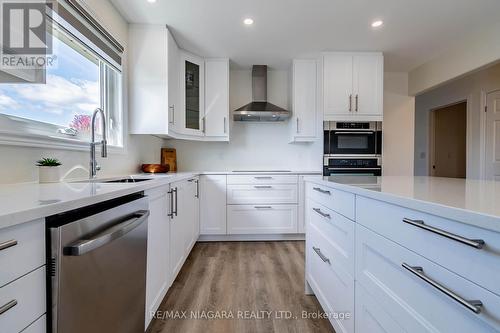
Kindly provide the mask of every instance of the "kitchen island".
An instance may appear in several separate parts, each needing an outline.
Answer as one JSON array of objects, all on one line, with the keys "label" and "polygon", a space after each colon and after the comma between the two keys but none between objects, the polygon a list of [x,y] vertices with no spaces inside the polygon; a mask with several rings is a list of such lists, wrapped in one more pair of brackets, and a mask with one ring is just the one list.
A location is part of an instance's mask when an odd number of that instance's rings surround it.
[{"label": "kitchen island", "polygon": [[500,286],[497,281],[500,274],[500,182],[422,177],[359,177],[337,176],[333,177],[306,177],[306,290],[315,294],[327,313],[331,313],[330,320],[337,332],[368,332],[377,326],[386,332],[431,332],[468,331],[497,332],[500,328]]}]

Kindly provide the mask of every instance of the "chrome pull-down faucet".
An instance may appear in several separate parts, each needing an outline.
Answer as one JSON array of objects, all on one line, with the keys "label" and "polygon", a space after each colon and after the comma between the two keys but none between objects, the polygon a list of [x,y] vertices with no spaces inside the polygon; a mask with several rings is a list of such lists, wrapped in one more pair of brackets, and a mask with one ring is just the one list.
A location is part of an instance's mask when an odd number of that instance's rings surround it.
[{"label": "chrome pull-down faucet", "polygon": [[[95,178],[100,167],[97,163],[96,158],[96,145],[102,145],[101,152],[101,157],[106,158],[107,156],[107,141],[106,132],[107,132],[105,115],[103,110],[100,108],[96,108],[92,116],[91,125],[91,131],[90,154],[90,167],[89,178],[91,179]],[[101,121],[102,139],[100,142],[95,142],[95,120],[98,113],[100,114]]]}]

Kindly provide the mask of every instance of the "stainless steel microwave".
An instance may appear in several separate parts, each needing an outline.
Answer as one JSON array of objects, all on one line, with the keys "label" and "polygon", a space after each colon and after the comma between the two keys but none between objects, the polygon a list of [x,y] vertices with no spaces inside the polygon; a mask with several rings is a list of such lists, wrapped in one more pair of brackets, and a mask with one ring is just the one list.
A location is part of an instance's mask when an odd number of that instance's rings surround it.
[{"label": "stainless steel microwave", "polygon": [[382,129],[381,122],[324,122],[324,155],[329,156],[358,156],[362,155],[375,156],[380,156],[382,153]]}]

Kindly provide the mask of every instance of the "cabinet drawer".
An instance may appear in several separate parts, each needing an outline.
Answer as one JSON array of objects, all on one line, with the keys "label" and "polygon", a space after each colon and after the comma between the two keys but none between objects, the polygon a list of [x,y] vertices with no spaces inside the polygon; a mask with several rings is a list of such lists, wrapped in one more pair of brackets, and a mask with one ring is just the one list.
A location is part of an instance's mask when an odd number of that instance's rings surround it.
[{"label": "cabinet drawer", "polygon": [[[357,222],[395,242],[458,274],[495,293],[500,296],[500,284],[497,280],[500,276],[500,233],[490,231],[432,215],[358,196],[356,214]],[[478,239],[484,240],[485,244],[481,250],[467,245],[439,234],[419,227],[419,222],[412,224],[403,222],[403,219],[419,220],[424,222],[426,226],[436,228],[471,240]]]},{"label": "cabinet drawer", "polygon": [[316,202],[308,198],[306,205],[306,216],[308,223],[306,232],[315,235],[321,234],[325,241],[325,251],[342,267],[354,277],[354,235],[355,227],[354,222]]},{"label": "cabinet drawer", "polygon": [[242,184],[297,184],[298,180],[298,175],[280,175],[258,174],[251,175],[227,175],[227,184],[233,185]]},{"label": "cabinet drawer", "polygon": [[292,233],[297,233],[297,205],[233,205],[227,207],[227,222],[228,234],[269,234]]},{"label": "cabinet drawer", "polygon": [[397,323],[371,296],[360,284],[356,282],[355,287],[355,308],[356,314],[355,319],[356,331],[359,332],[382,333],[399,333],[404,332],[403,328],[397,324]]},{"label": "cabinet drawer", "polygon": [[[390,241],[358,224],[356,228],[356,279],[387,312],[391,313],[393,317],[406,332],[497,332],[500,328],[500,297],[399,245]],[[478,314],[472,311],[475,299],[481,301],[483,305]],[[443,292],[441,288],[447,288],[448,295]],[[461,304],[458,298],[463,299]]]},{"label": "cabinet drawer", "polygon": [[47,323],[46,315],[43,315],[33,323],[25,329],[22,333],[46,333]]},{"label": "cabinet drawer", "polygon": [[11,308],[0,314],[0,325],[2,332],[9,333],[16,333],[21,331],[46,312],[46,295],[45,272],[45,266],[44,266],[0,288],[0,308],[10,303]]},{"label": "cabinet drawer", "polygon": [[45,264],[45,234],[44,223],[42,219],[31,222],[22,224],[4,229],[0,229],[0,287]]},{"label": "cabinet drawer", "polygon": [[316,232],[311,232],[307,231],[306,238],[307,272],[306,277],[318,300],[322,306],[323,311],[331,315],[336,314],[345,316],[336,318],[335,316],[329,317],[330,321],[336,332],[354,332],[354,278],[344,270],[341,264],[329,251],[330,248],[328,242],[322,235],[320,231]]},{"label": "cabinet drawer", "polygon": [[330,209],[338,213],[343,215],[352,220],[354,220],[355,214],[355,198],[354,194],[338,190],[329,187],[312,183],[307,183],[306,190],[306,198],[308,197]]},{"label": "cabinet drawer", "polygon": [[296,204],[298,200],[297,185],[283,185],[280,184],[276,185],[227,185],[227,203],[230,204]]}]

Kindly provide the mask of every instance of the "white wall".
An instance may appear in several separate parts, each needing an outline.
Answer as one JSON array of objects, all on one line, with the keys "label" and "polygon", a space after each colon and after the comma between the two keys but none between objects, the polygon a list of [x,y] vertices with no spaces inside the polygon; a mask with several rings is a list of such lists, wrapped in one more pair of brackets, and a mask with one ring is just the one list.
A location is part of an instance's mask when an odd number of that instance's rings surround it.
[{"label": "white wall", "polygon": [[[63,173],[77,166],[88,168],[89,160],[89,152],[79,151],[44,149],[9,146],[0,145],[0,154],[1,158],[0,169],[0,183],[8,183],[36,181],[38,176],[35,161],[42,157],[57,157],[63,162]],[[107,159],[98,158],[102,168],[100,175],[126,174],[138,171],[140,163],[158,163],[162,140],[149,136],[134,136],[126,135],[125,139],[127,148],[126,153],[122,154],[109,153]],[[96,17],[125,48],[127,48],[127,23],[107,0],[84,0]],[[127,99],[126,52],[124,58],[124,73],[123,77],[124,95],[124,127],[127,128]],[[80,169],[70,175],[70,177],[88,177],[88,171]]]},{"label": "white wall", "polygon": [[484,144],[481,132],[482,128],[483,100],[483,94],[493,90],[500,89],[500,64],[488,68],[452,82],[423,94],[416,97],[415,108],[415,175],[428,175],[429,171],[429,158],[428,154],[429,138],[429,112],[434,109],[443,106],[466,100],[468,101],[467,110],[467,178],[481,178],[481,167],[480,162],[482,158],[482,148]]},{"label": "white wall", "polygon": [[[213,171],[217,170],[268,169],[314,170],[318,171],[322,170],[322,141],[300,144],[289,144],[289,122],[271,123],[257,123],[235,122],[230,120],[230,142],[194,142],[179,140],[166,140],[165,146],[176,148],[177,152],[178,165],[180,170],[202,170]],[[251,101],[251,70],[237,70],[230,72],[230,111],[235,109]],[[287,71],[268,70],[268,101],[281,107],[288,108],[288,94],[289,80]]]},{"label": "white wall", "polygon": [[454,45],[437,57],[411,71],[409,77],[409,90],[411,95],[417,95],[453,79],[459,77],[500,60],[500,44],[499,40],[500,32],[500,21],[494,23],[487,28],[480,31],[475,30],[472,26],[469,35],[464,36],[460,36]]},{"label": "white wall", "polygon": [[414,161],[414,97],[408,95],[408,73],[396,73],[386,72],[384,75],[384,109],[383,132],[383,175],[390,176],[394,176],[405,175],[409,176],[413,175]]}]

